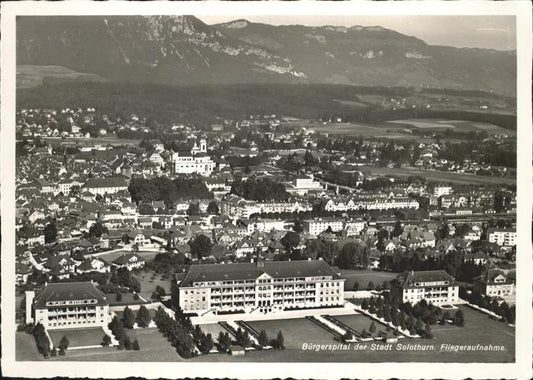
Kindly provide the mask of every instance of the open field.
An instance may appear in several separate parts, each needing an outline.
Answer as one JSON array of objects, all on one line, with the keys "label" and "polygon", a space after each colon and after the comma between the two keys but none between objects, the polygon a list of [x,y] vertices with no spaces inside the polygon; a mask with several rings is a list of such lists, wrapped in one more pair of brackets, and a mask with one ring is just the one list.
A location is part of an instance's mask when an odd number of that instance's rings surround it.
[{"label": "open field", "polygon": [[[291,324],[286,324],[287,320],[282,321],[254,322],[250,323],[256,328],[264,328],[270,336],[281,328],[285,338],[286,349],[282,351],[272,350],[260,352],[247,352],[244,357],[231,357],[227,355],[210,355],[206,357],[199,357],[191,360],[198,361],[267,362],[431,362],[461,362],[465,363],[484,362],[514,362],[515,353],[513,329],[502,323],[489,319],[486,315],[465,307],[461,307],[465,314],[465,327],[447,326],[434,326],[433,331],[435,337],[431,340],[423,339],[402,339],[396,344],[385,344],[381,342],[370,342],[358,345],[352,344],[348,345],[344,349],[325,346],[312,349],[303,347],[304,342],[327,345],[336,344],[333,336],[324,330],[317,332],[313,329],[321,329],[309,321],[293,320]],[[441,344],[460,345],[489,345],[496,346],[503,345],[504,351],[484,351],[478,350],[464,351],[442,350]],[[369,326],[371,322],[370,318],[362,316],[360,322],[352,316],[348,316],[356,326]]]},{"label": "open field", "polygon": [[201,324],[200,326],[204,333],[206,334],[211,333],[213,340],[216,342],[220,332],[226,332],[226,331],[222,326],[217,323],[212,323],[210,324]]},{"label": "open field", "polygon": [[408,126],[426,130],[437,130],[451,129],[455,131],[467,132],[472,131],[485,131],[491,133],[495,133],[516,134],[516,132],[505,129],[492,124],[479,122],[459,120],[426,119],[409,119],[405,120],[400,120],[390,121],[390,125],[399,124],[402,126],[408,125]]},{"label": "open field", "polygon": [[342,135],[356,137],[360,136],[364,138],[365,137],[387,138],[394,139],[419,139],[419,137],[413,135],[408,132],[404,133],[395,132],[393,133],[387,132],[387,130],[394,129],[398,129],[398,126],[384,124],[382,125],[371,125],[352,123],[310,123],[306,121],[301,123],[291,123],[292,126],[300,124],[300,126],[322,133],[327,133],[330,135]]},{"label": "open field", "polygon": [[[285,339],[286,350],[275,350],[247,352],[244,357],[234,357],[223,354],[215,354],[193,358],[186,361],[197,362],[382,362],[461,362],[465,363],[486,362],[513,362],[515,355],[515,333],[513,328],[503,323],[491,319],[486,315],[464,306],[460,306],[465,315],[465,327],[459,327],[448,325],[432,327],[434,339],[402,339],[396,344],[385,344],[381,342],[370,342],[358,345],[352,344],[340,347],[330,333],[305,318],[248,322],[251,326],[258,330],[264,329],[270,338],[275,338],[281,329]],[[88,361],[184,361],[156,328],[128,330],[131,340],[139,339],[141,351],[121,351],[114,348],[99,348],[66,352],[67,356],[52,358],[48,360]],[[38,353],[32,336],[17,332],[16,339],[17,360],[44,360]],[[482,345],[503,346],[503,351],[462,350],[445,350],[442,344],[457,345]],[[334,317],[358,329],[370,327],[371,319],[361,315]],[[214,333],[218,328],[212,325],[204,330]]]},{"label": "open field", "polygon": [[67,352],[66,356],[62,357],[51,358],[50,360],[85,361],[125,361],[129,362],[140,361],[144,362],[155,361],[165,362],[176,361],[185,361],[178,354],[175,349],[162,335],[157,328],[145,328],[147,329],[126,330],[132,342],[137,338],[140,346],[140,351],[126,350],[119,350],[115,347],[99,348]]},{"label": "open field", "polygon": [[24,361],[33,361],[44,360],[43,356],[39,354],[34,337],[31,335],[24,332],[16,332],[15,341],[15,359],[18,361],[26,360]]},{"label": "open field", "polygon": [[307,319],[303,318],[299,318],[297,319],[274,320],[264,321],[251,321],[247,323],[258,331],[265,330],[265,331],[270,339],[275,339],[279,331],[281,330],[283,334],[287,350],[300,349],[302,342],[315,343],[315,344],[324,343],[335,343],[333,335]]},{"label": "open field", "polygon": [[413,168],[386,168],[361,166],[360,170],[365,171],[369,171],[373,174],[378,175],[388,175],[401,177],[418,176],[424,177],[428,181],[432,181],[462,184],[487,185],[498,185],[503,184],[510,185],[516,183],[516,178],[510,178],[487,176],[483,176],[459,173],[443,171],[429,170],[425,170]]},{"label": "open field", "polygon": [[[147,303],[140,298],[135,300],[134,295],[133,293],[121,293],[122,297],[121,301],[117,301],[116,296],[116,294],[112,293],[106,295],[107,299],[109,302],[110,306],[114,306],[125,305],[123,306],[134,304],[142,304]],[[149,299],[146,300],[149,301]]]},{"label": "open field", "polygon": [[62,66],[52,66],[30,65],[17,65],[16,72],[17,88],[29,88],[38,86],[42,84],[44,78],[52,77],[67,80],[77,80],[102,82],[107,80],[97,74],[81,73]]},{"label": "open field", "polygon": [[104,330],[99,327],[95,328],[68,329],[54,330],[49,330],[49,334],[56,347],[58,346],[63,336],[67,338],[69,342],[69,347],[77,347],[84,346],[99,345],[102,341],[105,334]]},{"label": "open field", "polygon": [[340,272],[342,277],[347,279],[344,284],[344,289],[348,291],[353,290],[354,283],[357,281],[359,284],[359,290],[364,290],[368,289],[368,284],[371,280],[374,284],[374,288],[375,286],[382,285],[384,281],[389,281],[395,279],[398,273],[376,271],[369,269],[339,269],[336,271]]}]

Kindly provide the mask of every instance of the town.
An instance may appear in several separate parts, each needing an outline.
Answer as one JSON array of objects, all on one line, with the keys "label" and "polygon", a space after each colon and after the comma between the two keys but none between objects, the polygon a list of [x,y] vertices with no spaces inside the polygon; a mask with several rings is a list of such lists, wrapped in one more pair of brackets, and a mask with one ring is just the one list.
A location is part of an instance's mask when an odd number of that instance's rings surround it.
[{"label": "town", "polygon": [[[17,355],[18,360],[99,360],[102,350],[110,360],[265,361],[316,361],[319,355],[301,345],[370,344],[377,349],[320,353],[320,361],[428,361],[432,358],[439,361],[514,361],[516,226],[516,135],[503,129],[474,129],[464,133],[425,121],[423,128],[407,120],[382,131],[404,131],[404,138],[334,133],[336,126],[347,124],[335,114],[312,121],[272,114],[254,114],[200,126],[181,121],[165,124],[138,114],[108,116],[92,106],[57,109],[19,109],[17,115],[16,209]],[[421,340],[441,344],[506,344],[504,352],[398,352],[387,353],[384,345]],[[481,332],[470,327],[480,321],[487,327]]]}]

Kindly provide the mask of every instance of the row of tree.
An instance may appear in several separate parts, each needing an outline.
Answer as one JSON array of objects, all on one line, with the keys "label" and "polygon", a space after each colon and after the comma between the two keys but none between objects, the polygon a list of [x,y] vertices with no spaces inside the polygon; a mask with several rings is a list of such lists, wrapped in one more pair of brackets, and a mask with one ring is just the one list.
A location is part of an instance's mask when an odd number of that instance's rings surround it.
[{"label": "row of tree", "polygon": [[192,326],[183,326],[177,319],[180,318],[183,323],[183,319],[178,316],[176,312],[176,319],[171,317],[164,311],[162,307],[159,307],[154,316],[154,320],[159,330],[163,335],[176,349],[179,355],[184,358],[189,358],[196,356],[195,347],[195,343],[192,335],[191,334]]},{"label": "row of tree", "polygon": [[[120,344],[116,347],[120,350],[126,349],[127,350],[139,350],[140,348],[138,340],[136,339],[132,342],[129,336],[126,331],[125,327],[124,318],[121,321],[116,315],[109,324],[108,326],[111,331],[119,343]],[[108,345],[110,340],[108,340],[104,335],[104,339],[101,345]],[[134,327],[132,324],[130,328]],[[129,323],[129,316],[128,321]]]},{"label": "row of tree", "polygon": [[493,312],[501,316],[501,320],[508,323],[512,324],[515,322],[516,314],[516,310],[515,305],[510,305],[504,301],[499,301],[494,298],[489,296],[485,296],[478,292],[474,291],[469,294],[462,290],[461,291],[461,298],[465,299],[469,302],[483,308]]}]

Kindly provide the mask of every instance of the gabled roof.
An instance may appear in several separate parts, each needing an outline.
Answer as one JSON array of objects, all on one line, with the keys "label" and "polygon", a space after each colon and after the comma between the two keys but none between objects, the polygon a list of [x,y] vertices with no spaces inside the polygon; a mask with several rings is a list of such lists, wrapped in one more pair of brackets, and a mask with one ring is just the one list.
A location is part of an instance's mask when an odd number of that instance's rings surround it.
[{"label": "gabled roof", "polygon": [[134,253],[128,253],[120,256],[112,262],[118,265],[125,265],[130,263],[132,258],[136,257],[138,259],[134,262],[141,262],[146,261],[142,257]]},{"label": "gabled roof", "polygon": [[409,271],[401,273],[397,278],[398,281],[403,288],[413,288],[419,286],[418,283],[433,282],[440,282],[447,281],[449,285],[453,285],[454,281],[453,277],[448,274],[445,270],[432,270],[428,271]]},{"label": "gabled roof", "polygon": [[273,278],[302,277],[330,276],[335,279],[342,279],[326,262],[319,260],[314,260],[312,261],[292,261],[288,262],[284,261],[266,262],[262,263],[262,266],[255,263],[210,264],[192,265],[187,272],[185,277],[179,286],[183,287],[192,286],[194,282],[215,281],[248,280],[254,280],[265,273]]}]

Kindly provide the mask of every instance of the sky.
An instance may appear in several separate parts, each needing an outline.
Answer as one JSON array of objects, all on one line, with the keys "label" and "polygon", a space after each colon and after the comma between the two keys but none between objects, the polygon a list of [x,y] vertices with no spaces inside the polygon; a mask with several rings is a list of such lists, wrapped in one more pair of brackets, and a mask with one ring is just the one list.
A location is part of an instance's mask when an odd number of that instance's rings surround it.
[{"label": "sky", "polygon": [[313,26],[324,25],[340,25],[349,27],[354,25],[371,26],[380,26],[394,30],[403,34],[417,37],[431,45],[441,45],[457,47],[487,48],[501,50],[516,50],[515,16],[356,16],[352,15],[348,16],[278,16],[258,15],[206,16],[202,15],[198,17],[208,24],[226,22],[238,19],[245,19],[251,22],[255,22],[278,25],[284,25],[297,24]]}]

